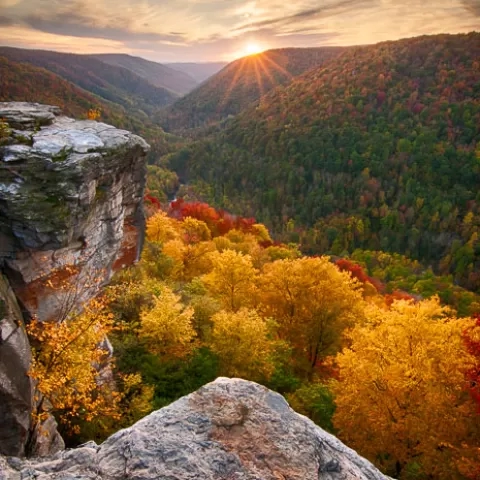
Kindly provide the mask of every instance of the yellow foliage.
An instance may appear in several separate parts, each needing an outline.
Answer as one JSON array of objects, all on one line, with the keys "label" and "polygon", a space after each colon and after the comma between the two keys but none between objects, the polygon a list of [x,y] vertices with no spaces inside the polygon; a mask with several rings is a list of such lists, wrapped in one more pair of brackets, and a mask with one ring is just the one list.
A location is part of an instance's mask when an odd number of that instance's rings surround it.
[{"label": "yellow foliage", "polygon": [[206,223],[200,220],[190,217],[188,217],[183,220],[182,225],[182,230],[184,234],[184,238],[187,243],[197,243],[203,241],[207,241],[211,240],[211,233]]},{"label": "yellow foliage", "polygon": [[348,273],[342,272],[329,261],[328,257],[316,258],[279,260],[265,266],[259,282],[260,310],[265,316],[271,317],[278,321],[280,337],[289,342],[300,355],[299,360],[303,358],[309,363],[305,368],[310,377],[314,369],[325,356],[336,353],[341,345],[343,331],[361,317],[363,304],[361,298],[360,287],[357,281],[352,279]]},{"label": "yellow foliage", "polygon": [[153,405],[154,387],[152,386],[143,384],[141,375],[138,373],[133,374],[127,374],[122,376],[123,383],[122,402],[124,405],[122,418],[123,422],[127,426],[132,424],[142,418],[153,410]]},{"label": "yellow foliage", "polygon": [[218,236],[213,239],[216,249],[220,252],[222,252],[226,250],[234,250],[234,243],[227,238],[223,236]]},{"label": "yellow foliage", "polygon": [[252,227],[252,232],[255,237],[261,242],[272,242],[269,232],[266,226],[262,224],[254,224]]},{"label": "yellow foliage", "polygon": [[447,308],[441,306],[437,297],[417,303],[397,301],[388,310],[371,304],[365,309],[366,323],[356,325],[351,332],[352,347],[337,356],[341,379],[335,386],[337,409],[334,419],[335,426],[344,440],[361,454],[378,461],[387,472],[396,475],[401,474],[409,464],[415,462],[429,478],[448,479],[460,478],[452,461],[457,449],[469,438],[468,413],[472,407],[469,397],[463,389],[465,371],[474,364],[472,358],[466,351],[460,334],[472,320],[456,319]]},{"label": "yellow foliage", "polygon": [[210,256],[209,254],[215,251],[215,244],[210,241],[201,242],[190,244],[185,244],[179,240],[172,240],[164,244],[162,253],[173,259],[173,263],[170,275],[171,278],[180,279],[187,281],[191,280],[195,277],[206,273],[210,270],[212,265]]},{"label": "yellow foliage", "polygon": [[182,278],[183,274],[184,264],[184,254],[187,248],[187,247],[179,238],[171,240],[164,243],[162,251],[163,254],[169,256],[173,261],[172,269],[169,276],[174,279],[178,279]]},{"label": "yellow foliage", "polygon": [[274,341],[269,338],[269,325],[256,311],[243,308],[236,312],[221,311],[212,316],[213,330],[208,345],[219,357],[220,361],[221,375],[246,378],[252,380],[260,380],[268,377],[274,372],[271,358],[274,348]]},{"label": "yellow foliage", "polygon": [[174,240],[180,238],[180,223],[179,221],[168,217],[166,213],[162,211],[159,211],[147,220],[147,239],[152,242],[163,243],[170,240]]},{"label": "yellow foliage", "polygon": [[101,109],[97,107],[96,107],[88,110],[87,114],[87,118],[90,120],[97,120],[100,118],[101,114]]},{"label": "yellow foliage", "polygon": [[141,313],[141,321],[140,334],[145,342],[148,349],[153,353],[161,356],[170,357],[183,357],[190,353],[195,345],[194,341],[196,334],[192,325],[193,309],[184,307],[180,300],[180,296],[174,294],[172,290],[165,286],[160,296],[155,296],[153,308],[146,310]]},{"label": "yellow foliage", "polygon": [[236,311],[243,306],[250,306],[254,302],[255,290],[255,283],[258,271],[253,267],[251,257],[232,250],[226,250],[221,253],[215,252],[211,254],[211,258],[213,267],[210,273],[203,276],[202,279],[209,292],[213,297],[218,299],[226,310]]},{"label": "yellow foliage", "polygon": [[36,398],[38,407],[34,414],[35,421],[42,421],[50,410],[57,413],[61,422],[67,427],[75,431],[74,421],[78,418],[88,421],[101,416],[118,417],[118,394],[112,391],[108,385],[101,385],[102,381],[99,377],[99,368],[106,369],[109,365],[111,359],[104,345],[107,335],[112,329],[113,316],[101,300],[92,300],[80,316],[58,323],[51,322],[43,323],[34,320],[28,327],[29,336],[40,344],[39,349],[32,349],[32,362],[29,374],[36,382],[37,393]]}]

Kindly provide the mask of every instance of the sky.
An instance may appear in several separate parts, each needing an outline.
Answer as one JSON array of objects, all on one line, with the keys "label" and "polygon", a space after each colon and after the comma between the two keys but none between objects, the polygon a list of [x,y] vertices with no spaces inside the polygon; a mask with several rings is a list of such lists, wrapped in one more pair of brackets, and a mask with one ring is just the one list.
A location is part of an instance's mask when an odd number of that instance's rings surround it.
[{"label": "sky", "polygon": [[0,45],[53,50],[80,53],[127,53],[160,62],[184,62],[229,61],[249,53],[271,48],[368,44],[426,34],[451,33],[463,33],[480,30],[480,0],[191,0],[0,0]]}]

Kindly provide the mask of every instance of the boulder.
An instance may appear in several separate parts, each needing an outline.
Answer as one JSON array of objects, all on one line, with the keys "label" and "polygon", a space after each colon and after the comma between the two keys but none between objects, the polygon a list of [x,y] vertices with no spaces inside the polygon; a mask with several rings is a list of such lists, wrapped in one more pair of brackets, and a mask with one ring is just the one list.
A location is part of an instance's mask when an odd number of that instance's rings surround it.
[{"label": "boulder", "polygon": [[135,480],[163,479],[188,480],[208,479],[213,480],[320,480],[383,480],[388,479],[370,463],[305,417],[294,412],[282,396],[252,382],[238,379],[220,378],[195,392],[144,418],[131,427],[117,432],[100,445],[90,442],[78,448],[61,452],[47,459],[23,461],[16,459],[0,460],[0,478],[7,480],[21,479],[56,480],[76,479]]}]

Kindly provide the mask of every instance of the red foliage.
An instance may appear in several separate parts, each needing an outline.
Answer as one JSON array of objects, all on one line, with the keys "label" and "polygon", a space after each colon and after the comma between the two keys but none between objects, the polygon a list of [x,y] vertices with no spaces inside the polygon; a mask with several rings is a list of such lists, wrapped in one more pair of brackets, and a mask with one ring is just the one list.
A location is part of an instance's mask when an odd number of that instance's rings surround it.
[{"label": "red foliage", "polygon": [[149,194],[145,194],[144,198],[144,202],[148,204],[156,210],[160,210],[161,208],[161,203],[159,199]]},{"label": "red foliage", "polygon": [[342,271],[346,271],[350,272],[351,276],[359,280],[360,282],[365,283],[370,282],[379,292],[383,291],[384,287],[381,282],[367,275],[361,266],[346,259],[338,259],[335,263],[338,268]]},{"label": "red foliage", "polygon": [[395,290],[390,294],[386,294],[385,297],[385,301],[388,306],[392,305],[394,301],[401,300],[415,300],[415,297],[414,297],[406,292],[399,290]]},{"label": "red foliage", "polygon": [[477,406],[477,413],[480,414],[480,340],[476,340],[471,336],[473,329],[480,329],[480,315],[475,315],[475,326],[468,329],[463,332],[463,338],[468,352],[476,358],[476,365],[466,374],[467,388]]},{"label": "red foliage", "polygon": [[169,212],[170,216],[181,220],[187,217],[191,217],[205,222],[214,236],[224,235],[234,228],[243,232],[250,232],[253,226],[257,221],[253,218],[246,218],[234,215],[222,210],[216,210],[208,204],[199,202],[185,202],[182,198],[171,202]]}]

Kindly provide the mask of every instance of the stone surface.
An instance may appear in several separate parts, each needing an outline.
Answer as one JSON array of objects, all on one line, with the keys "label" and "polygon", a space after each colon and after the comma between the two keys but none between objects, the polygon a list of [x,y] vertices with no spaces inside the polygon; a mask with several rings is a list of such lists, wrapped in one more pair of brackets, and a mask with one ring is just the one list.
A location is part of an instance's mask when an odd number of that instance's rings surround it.
[{"label": "stone surface", "polygon": [[29,343],[25,331],[22,315],[15,296],[6,279],[0,274],[0,453],[6,455],[22,456],[25,452],[25,444],[27,440],[30,426],[30,414],[32,406],[32,386],[31,381],[27,374],[31,360]]},{"label": "stone surface", "polygon": [[60,108],[36,104],[15,103],[0,103],[0,119],[7,121],[10,128],[9,137],[0,140],[0,404],[0,454],[21,456],[29,452],[42,456],[64,447],[52,417],[38,429],[31,428],[32,384],[27,374],[30,363],[30,349],[23,322],[34,316],[43,321],[60,321],[95,295],[116,269],[135,262],[142,246],[144,228],[143,199],[146,172],[145,159],[149,147],[140,137],[105,124],[87,120],[79,121],[61,116]]},{"label": "stone surface", "polygon": [[[113,271],[125,264],[130,264],[137,258],[143,237],[144,222],[142,201],[145,181],[145,157],[149,147],[140,137],[108,125],[90,120],[78,121],[61,116],[58,107],[13,102],[0,104],[0,117],[6,120],[12,128],[11,136],[0,149],[0,262],[27,314],[36,316],[43,321],[64,316],[66,311],[92,297],[100,285],[109,279]],[[61,288],[66,282],[77,287],[72,299],[72,292]]]},{"label": "stone surface", "polygon": [[0,460],[0,478],[5,480],[48,479],[69,480],[92,479],[119,480],[124,479],[147,480],[151,479],[178,480],[218,479],[243,480],[384,480],[388,478],[380,473],[373,465],[307,419],[291,410],[283,397],[255,383],[237,379],[220,378],[201,389],[146,417],[130,428],[119,431],[98,447],[93,441],[76,449],[61,452],[47,459],[24,461],[16,459]]}]

